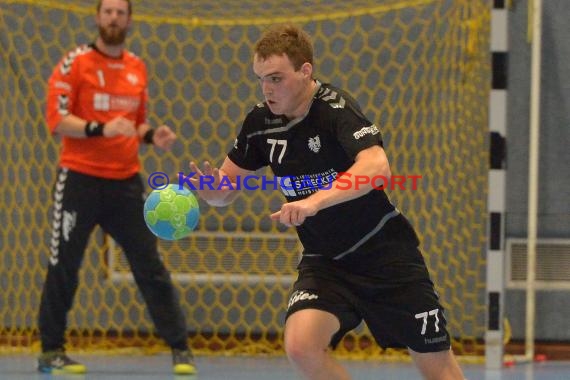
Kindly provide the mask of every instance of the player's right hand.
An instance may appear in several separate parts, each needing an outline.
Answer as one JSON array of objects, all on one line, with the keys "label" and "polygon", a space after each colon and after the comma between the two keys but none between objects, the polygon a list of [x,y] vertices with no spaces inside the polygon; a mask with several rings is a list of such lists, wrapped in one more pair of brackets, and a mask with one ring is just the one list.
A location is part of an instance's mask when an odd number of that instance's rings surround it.
[{"label": "player's right hand", "polygon": [[114,137],[120,135],[128,137],[132,137],[137,135],[137,133],[134,122],[121,116],[119,116],[104,124],[103,135],[106,137]]},{"label": "player's right hand", "polygon": [[236,194],[237,185],[229,180],[218,168],[213,168],[207,160],[204,164],[204,168],[202,171],[194,162],[190,162],[190,167],[193,172],[196,173],[196,177],[191,178],[190,180],[195,187],[197,194],[211,206],[221,207],[225,206],[233,201],[232,194]]}]

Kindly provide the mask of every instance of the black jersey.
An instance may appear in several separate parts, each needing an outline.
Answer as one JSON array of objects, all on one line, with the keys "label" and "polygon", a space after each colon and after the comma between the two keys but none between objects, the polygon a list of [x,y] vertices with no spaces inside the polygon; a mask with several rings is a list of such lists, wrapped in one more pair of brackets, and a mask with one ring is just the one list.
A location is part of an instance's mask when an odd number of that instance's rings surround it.
[{"label": "black jersey", "polygon": [[[375,145],[383,146],[379,128],[367,119],[354,99],[344,91],[331,85],[318,83],[318,87],[308,112],[304,117],[291,120],[282,115],[274,115],[265,103],[257,104],[246,117],[241,130],[228,157],[239,167],[253,171],[266,166],[270,166],[283,193],[289,202],[302,199],[321,189],[326,190],[340,173],[344,173],[353,165],[358,152]],[[373,190],[358,198],[320,210],[315,216],[306,218],[303,224],[296,229],[304,249],[303,255],[322,255],[330,258],[339,259],[369,245],[368,241],[379,236],[381,230],[390,221],[402,220],[401,228],[408,229],[407,238],[417,239],[411,227],[390,202],[383,190]]]}]

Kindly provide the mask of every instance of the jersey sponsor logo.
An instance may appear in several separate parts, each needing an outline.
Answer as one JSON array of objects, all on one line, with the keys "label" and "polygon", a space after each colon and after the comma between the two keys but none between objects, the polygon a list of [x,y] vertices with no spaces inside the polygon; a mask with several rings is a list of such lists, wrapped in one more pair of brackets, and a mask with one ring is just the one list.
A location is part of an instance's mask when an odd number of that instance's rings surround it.
[{"label": "jersey sponsor logo", "polygon": [[139,109],[140,100],[138,97],[132,96],[120,96],[103,93],[95,93],[93,100],[93,106],[94,110],[99,111],[120,111],[135,112]]},{"label": "jersey sponsor logo", "polygon": [[309,149],[315,153],[318,153],[321,147],[321,143],[319,135],[316,136],[311,138],[311,136],[308,141],[308,145]]},{"label": "jersey sponsor logo", "polygon": [[301,301],[314,300],[319,298],[317,294],[309,293],[310,292],[303,290],[299,291],[295,291],[291,296],[288,303],[288,309],[290,308],[296,303]]},{"label": "jersey sponsor logo", "polygon": [[109,111],[110,107],[110,96],[111,95],[107,94],[96,93],[94,96],[94,102],[93,106],[94,110],[101,111]]},{"label": "jersey sponsor logo", "polygon": [[375,124],[370,125],[372,126],[365,127],[354,133],[353,136],[356,140],[358,140],[366,135],[370,134],[371,135],[375,135],[379,133],[379,130]]},{"label": "jersey sponsor logo", "polygon": [[289,176],[277,177],[282,192],[285,196],[292,197],[309,195],[321,189],[330,189],[332,186],[332,182],[338,177],[338,172],[332,168],[324,172],[313,174],[304,174],[296,176]]}]

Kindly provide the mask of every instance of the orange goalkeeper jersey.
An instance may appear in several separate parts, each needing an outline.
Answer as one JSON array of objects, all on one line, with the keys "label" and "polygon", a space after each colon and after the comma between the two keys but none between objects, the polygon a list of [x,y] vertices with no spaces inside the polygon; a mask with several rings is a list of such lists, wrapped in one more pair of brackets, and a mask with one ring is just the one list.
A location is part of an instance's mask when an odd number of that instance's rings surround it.
[{"label": "orange goalkeeper jersey", "polygon": [[[125,50],[120,58],[109,57],[97,50],[94,45],[82,45],[65,56],[54,69],[48,83],[47,110],[46,115],[48,127],[52,133],[64,116],[71,114],[89,121],[107,122],[120,115],[134,121],[137,127],[146,121],[147,81],[146,66],[140,58]],[[102,137],[76,138],[63,136],[59,165],[84,174],[111,179],[126,179],[139,171],[140,165],[138,154],[140,139],[136,136],[132,137],[118,136],[112,138]]]}]

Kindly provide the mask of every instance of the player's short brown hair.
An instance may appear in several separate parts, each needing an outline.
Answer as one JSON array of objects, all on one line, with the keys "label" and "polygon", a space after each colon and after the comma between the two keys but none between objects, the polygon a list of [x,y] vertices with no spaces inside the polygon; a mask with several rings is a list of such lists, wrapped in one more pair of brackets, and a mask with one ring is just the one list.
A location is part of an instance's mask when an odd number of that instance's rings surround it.
[{"label": "player's short brown hair", "polygon": [[272,55],[287,55],[290,60],[293,64],[295,70],[299,70],[304,63],[308,63],[313,64],[313,47],[311,39],[309,35],[299,27],[291,24],[274,25],[266,30],[255,45],[254,51],[257,56],[262,59],[266,59]]},{"label": "player's short brown hair", "polygon": [[[132,5],[131,0],[123,0],[126,1],[128,4],[128,14],[131,15],[132,15]],[[97,12],[98,14],[101,8],[103,0],[98,0],[96,8]]]}]

